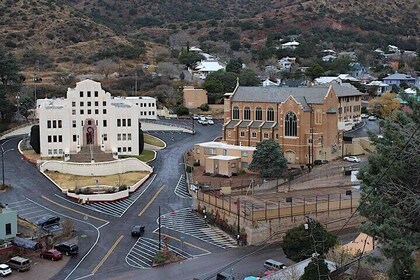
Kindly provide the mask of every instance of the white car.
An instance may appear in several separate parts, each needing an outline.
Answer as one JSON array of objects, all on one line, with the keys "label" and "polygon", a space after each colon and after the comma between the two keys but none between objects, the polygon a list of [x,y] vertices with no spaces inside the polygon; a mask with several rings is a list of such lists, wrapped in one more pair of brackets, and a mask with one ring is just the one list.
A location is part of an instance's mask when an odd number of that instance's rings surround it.
[{"label": "white car", "polygon": [[4,264],[0,264],[0,276],[4,277],[11,274],[12,272],[11,268],[8,265]]},{"label": "white car", "polygon": [[195,114],[194,114],[192,118],[195,120],[198,120],[199,118],[199,116]]},{"label": "white car", "polygon": [[357,163],[361,161],[360,158],[359,158],[356,156],[347,156],[343,158],[345,161],[351,162],[355,162]]},{"label": "white car", "polygon": [[198,119],[198,123],[203,124],[203,122],[207,122],[207,121],[205,117],[201,117]]},{"label": "white car", "polygon": [[377,120],[377,117],[375,116],[369,116],[368,119],[369,121],[373,121]]},{"label": "white car", "polygon": [[368,115],[366,114],[361,114],[361,118],[363,119],[368,118]]},{"label": "white car", "polygon": [[208,120],[202,120],[201,123],[203,125],[208,125],[208,123],[209,125]]},{"label": "white car", "polygon": [[206,121],[208,122],[207,123],[210,125],[214,125],[214,121],[210,119]]},{"label": "white car", "polygon": [[207,120],[211,120],[214,118],[210,115],[206,115],[208,116],[205,116]]}]

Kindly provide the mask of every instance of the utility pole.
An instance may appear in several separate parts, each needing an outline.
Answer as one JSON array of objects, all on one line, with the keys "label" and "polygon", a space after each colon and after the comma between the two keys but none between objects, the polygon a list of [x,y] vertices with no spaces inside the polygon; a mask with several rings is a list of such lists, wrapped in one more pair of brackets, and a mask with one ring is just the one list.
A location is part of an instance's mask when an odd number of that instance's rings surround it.
[{"label": "utility pole", "polygon": [[159,222],[159,225],[158,230],[159,228],[158,232],[159,236],[159,251],[161,251],[161,208],[159,204],[159,220],[158,218]]},{"label": "utility pole", "polygon": [[238,197],[237,199],[237,243],[239,246],[240,234],[240,201]]}]

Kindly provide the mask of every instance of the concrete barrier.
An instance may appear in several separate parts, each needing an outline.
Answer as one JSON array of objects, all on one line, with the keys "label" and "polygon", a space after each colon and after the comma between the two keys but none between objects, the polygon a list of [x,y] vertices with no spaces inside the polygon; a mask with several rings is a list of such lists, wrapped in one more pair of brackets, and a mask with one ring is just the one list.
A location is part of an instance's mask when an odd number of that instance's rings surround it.
[{"label": "concrete barrier", "polygon": [[127,190],[116,192],[117,193],[97,194],[88,195],[82,194],[78,194],[67,192],[67,196],[75,199],[83,203],[96,202],[107,202],[114,201],[126,198],[130,195],[129,194],[128,188]]},{"label": "concrete barrier", "polygon": [[46,171],[57,171],[57,172],[83,176],[104,176],[116,174],[120,174],[128,172],[137,171],[145,171],[151,173],[153,172],[153,168],[141,161],[135,158],[127,158],[108,162],[94,163],[80,163],[57,161],[47,161],[40,165],[40,170],[43,174]]}]

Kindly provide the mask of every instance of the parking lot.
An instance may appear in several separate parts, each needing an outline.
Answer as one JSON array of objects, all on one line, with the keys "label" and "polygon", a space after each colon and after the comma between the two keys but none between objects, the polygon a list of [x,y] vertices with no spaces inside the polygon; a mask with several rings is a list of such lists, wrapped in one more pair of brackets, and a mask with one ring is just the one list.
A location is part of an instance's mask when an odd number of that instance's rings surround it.
[{"label": "parking lot", "polygon": [[191,198],[191,196],[189,193],[187,188],[188,188],[185,177],[184,175],[181,175],[179,180],[174,190],[174,192],[178,197],[183,198]]},{"label": "parking lot", "polygon": [[211,227],[205,222],[203,218],[199,216],[189,208],[174,211],[161,216],[161,225],[162,227],[188,235],[210,244],[224,249],[237,247],[237,242],[223,231],[215,227]]}]

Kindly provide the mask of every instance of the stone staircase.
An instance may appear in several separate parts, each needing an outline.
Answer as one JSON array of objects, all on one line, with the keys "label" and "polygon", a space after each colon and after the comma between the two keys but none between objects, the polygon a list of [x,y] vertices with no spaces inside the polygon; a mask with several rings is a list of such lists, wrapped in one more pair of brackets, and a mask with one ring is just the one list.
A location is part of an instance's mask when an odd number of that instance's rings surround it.
[{"label": "stone staircase", "polygon": [[90,163],[93,159],[96,162],[100,162],[113,161],[114,159],[111,153],[106,153],[102,151],[101,150],[99,146],[83,146],[80,152],[76,154],[72,154],[70,157],[70,161],[73,162],[86,162]]}]

